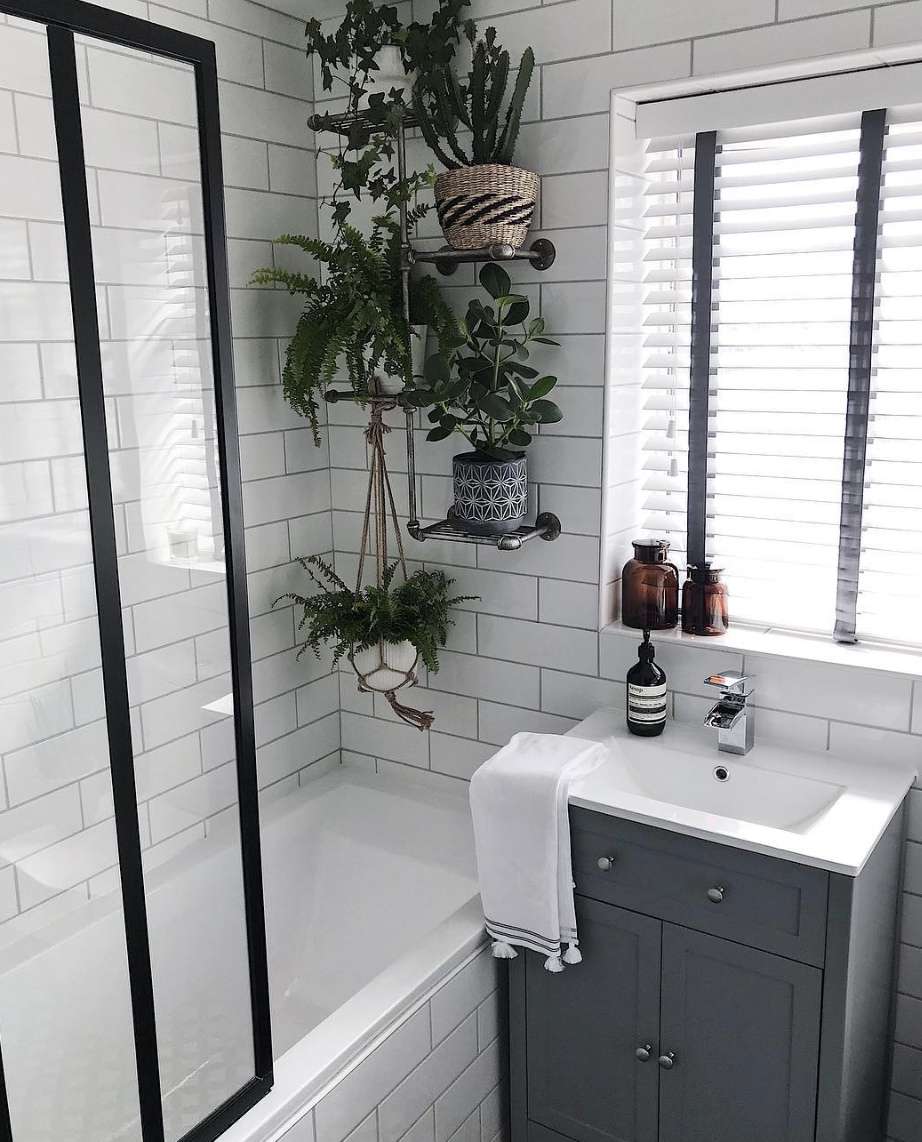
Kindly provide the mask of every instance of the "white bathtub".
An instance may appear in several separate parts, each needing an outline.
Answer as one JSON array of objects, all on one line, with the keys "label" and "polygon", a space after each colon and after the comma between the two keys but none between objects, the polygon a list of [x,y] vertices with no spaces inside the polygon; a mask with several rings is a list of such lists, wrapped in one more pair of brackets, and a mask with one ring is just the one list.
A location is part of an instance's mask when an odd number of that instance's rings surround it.
[{"label": "white bathtub", "polygon": [[[263,807],[262,827],[273,1039],[276,1061],[275,1089],[223,1137],[228,1142],[262,1142],[275,1138],[429,990],[483,942],[467,797],[398,778],[341,768]],[[17,1142],[62,1142],[61,1119],[68,1121],[67,1142],[135,1142],[139,1137],[121,911],[110,896],[0,951],[0,1007],[5,1065]],[[148,899],[167,1137],[176,1138],[213,1108],[213,1093],[244,1082],[252,1072],[248,986],[239,945],[239,900],[226,886],[236,882],[237,846],[226,838],[233,819],[228,816],[212,833],[148,876]]]}]

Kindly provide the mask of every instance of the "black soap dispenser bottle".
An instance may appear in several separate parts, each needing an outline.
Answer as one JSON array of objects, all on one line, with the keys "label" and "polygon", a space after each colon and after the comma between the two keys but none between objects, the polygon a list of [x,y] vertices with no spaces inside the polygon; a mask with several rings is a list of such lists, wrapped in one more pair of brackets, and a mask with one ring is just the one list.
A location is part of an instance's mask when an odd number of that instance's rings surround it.
[{"label": "black soap dispenser bottle", "polygon": [[639,645],[638,654],[639,661],[627,672],[627,726],[631,733],[641,736],[657,736],[662,733],[666,722],[667,683],[666,674],[655,662],[655,651],[650,639],[650,630],[643,630],[643,642]]}]

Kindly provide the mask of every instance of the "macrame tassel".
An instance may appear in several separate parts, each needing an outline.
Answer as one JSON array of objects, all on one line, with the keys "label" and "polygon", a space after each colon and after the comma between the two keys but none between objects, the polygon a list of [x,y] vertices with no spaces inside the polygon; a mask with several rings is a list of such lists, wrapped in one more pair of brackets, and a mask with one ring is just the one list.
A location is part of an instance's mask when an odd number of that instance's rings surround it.
[{"label": "macrame tassel", "polygon": [[430,712],[419,711],[404,705],[398,701],[394,690],[386,691],[384,695],[396,715],[402,720],[418,729],[422,732],[429,729],[434,721],[434,714]]},{"label": "macrame tassel", "polygon": [[494,958],[501,959],[509,959],[516,958],[518,954],[511,944],[505,941],[497,940],[492,945],[492,954]]},{"label": "macrame tassel", "polygon": [[559,973],[565,971],[559,954],[554,956],[550,956],[545,960],[544,967],[548,972],[555,973]]},{"label": "macrame tassel", "polygon": [[562,958],[564,963],[570,965],[578,964],[582,962],[582,956],[577,945],[577,941],[574,940],[569,942],[568,947]]}]

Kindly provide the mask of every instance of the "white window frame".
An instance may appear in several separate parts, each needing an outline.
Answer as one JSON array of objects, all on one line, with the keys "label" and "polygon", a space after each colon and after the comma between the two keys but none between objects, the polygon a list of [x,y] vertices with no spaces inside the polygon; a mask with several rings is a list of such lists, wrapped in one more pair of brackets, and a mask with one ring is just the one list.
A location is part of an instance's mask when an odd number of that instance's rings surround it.
[{"label": "white window frame", "polygon": [[[625,274],[631,228],[639,233],[638,207],[631,191],[643,168],[644,141],[648,138],[865,110],[868,106],[918,103],[922,77],[922,44],[918,43],[798,61],[783,65],[623,88],[612,85],[610,115],[606,360],[600,567],[600,628],[616,629],[621,568],[631,554],[630,539],[643,530],[640,492],[643,397],[640,388],[638,307],[631,295],[631,273]],[[772,628],[740,627],[719,639],[723,647],[764,653],[873,666],[878,658],[882,669],[918,674],[918,653],[871,643],[843,647],[805,634]],[[675,635],[693,642],[696,636]]]}]

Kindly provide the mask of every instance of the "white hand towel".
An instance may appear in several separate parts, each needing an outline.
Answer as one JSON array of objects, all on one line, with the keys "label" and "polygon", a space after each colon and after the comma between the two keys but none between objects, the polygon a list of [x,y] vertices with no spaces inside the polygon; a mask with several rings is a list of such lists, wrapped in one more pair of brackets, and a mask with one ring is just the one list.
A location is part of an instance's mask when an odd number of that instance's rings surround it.
[{"label": "white hand towel", "polygon": [[[514,944],[546,955],[545,968],[555,972],[581,960],[576,929],[568,807],[570,783],[601,765],[608,753],[601,743],[565,736],[521,732],[476,771],[471,781],[470,794],[480,889],[487,931],[494,938],[493,953],[497,958],[515,958]],[[568,950],[561,955],[561,943],[568,943]]]}]

